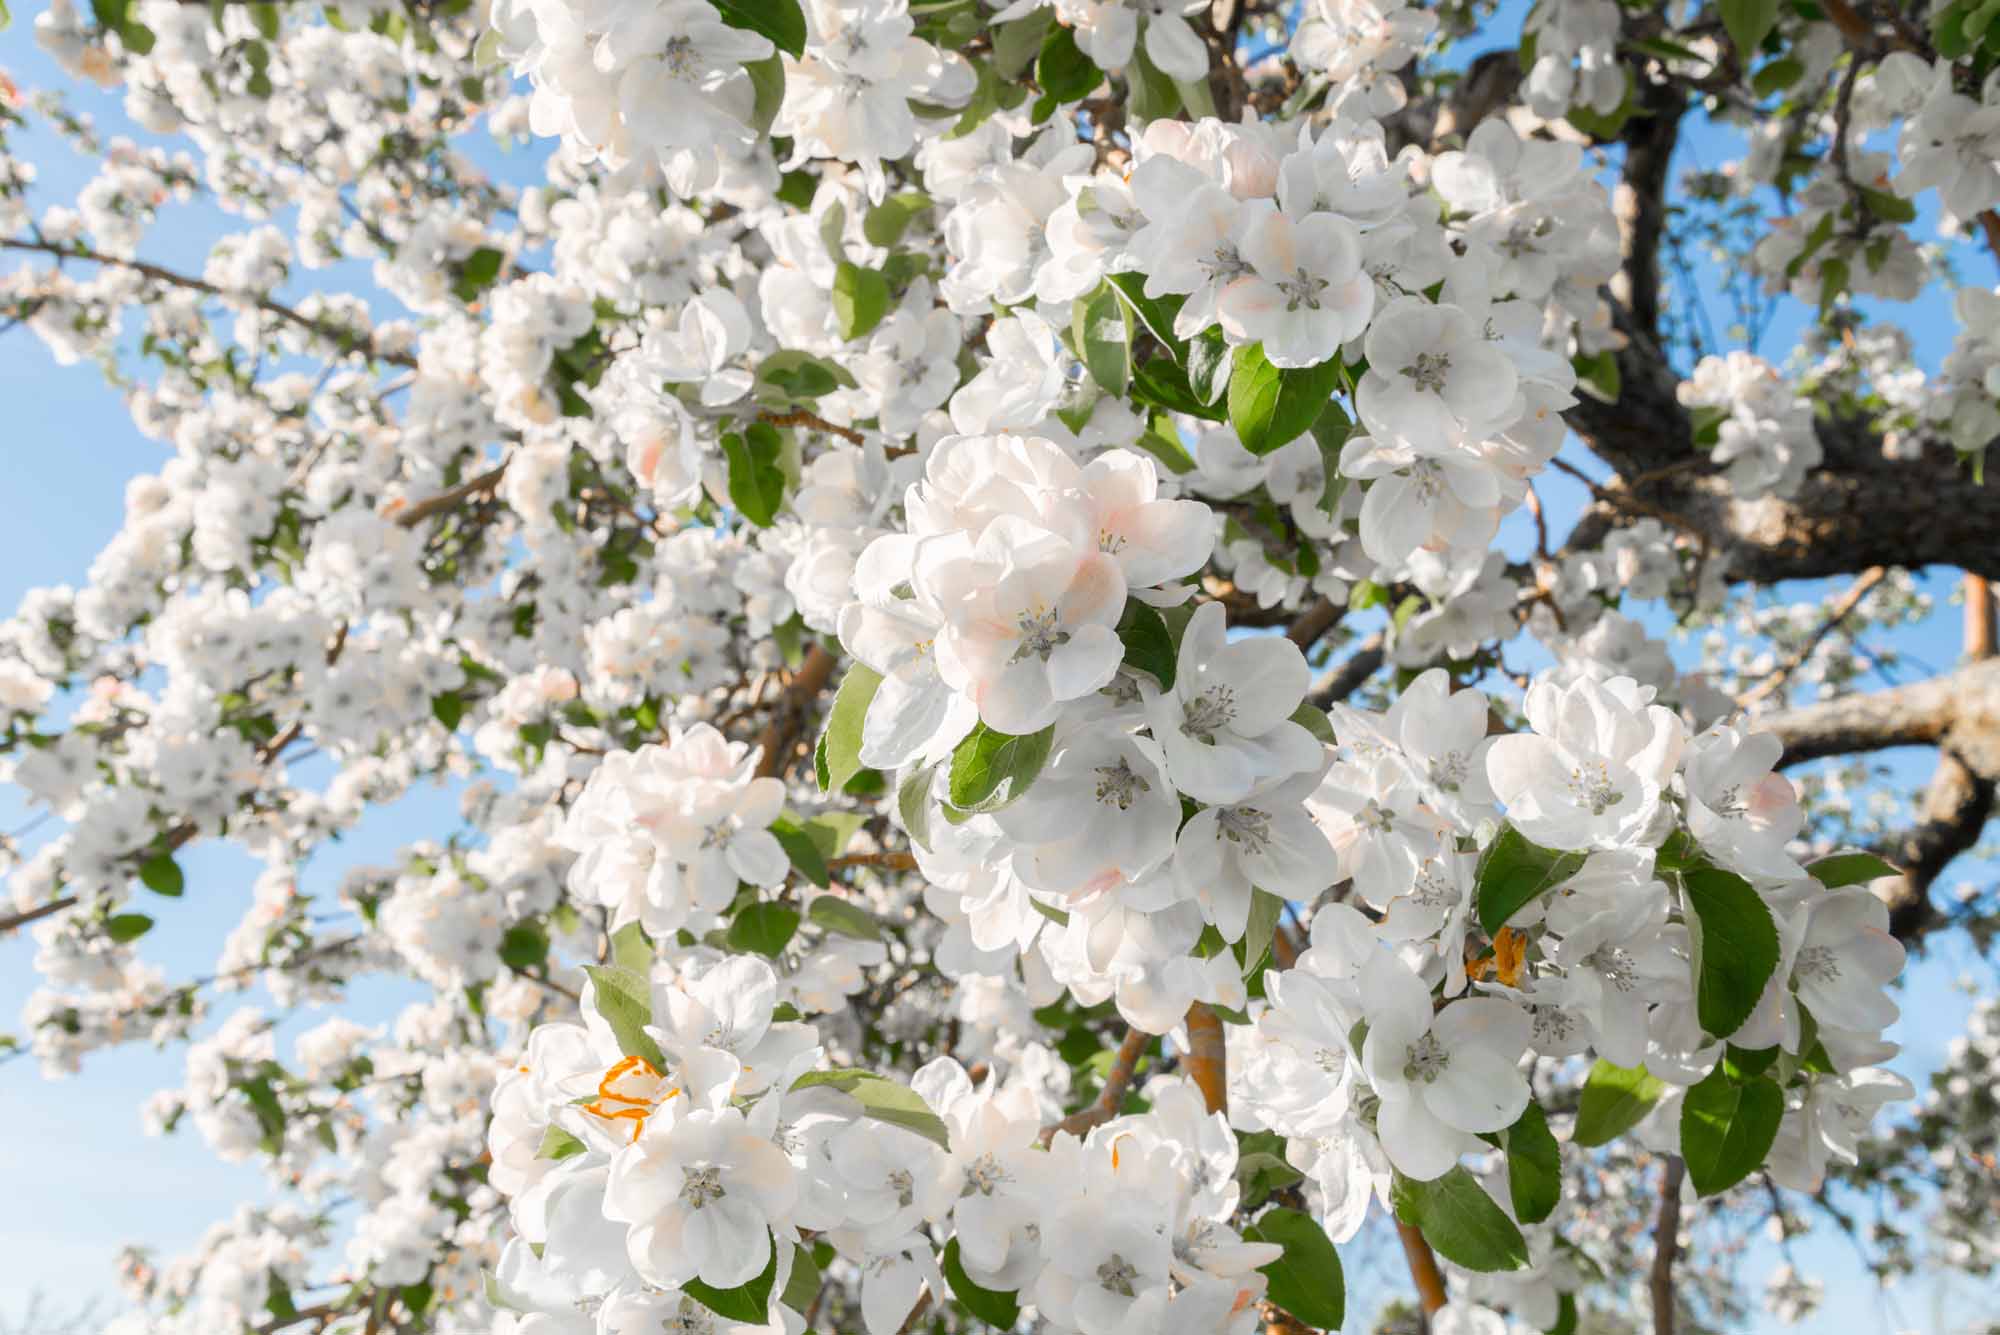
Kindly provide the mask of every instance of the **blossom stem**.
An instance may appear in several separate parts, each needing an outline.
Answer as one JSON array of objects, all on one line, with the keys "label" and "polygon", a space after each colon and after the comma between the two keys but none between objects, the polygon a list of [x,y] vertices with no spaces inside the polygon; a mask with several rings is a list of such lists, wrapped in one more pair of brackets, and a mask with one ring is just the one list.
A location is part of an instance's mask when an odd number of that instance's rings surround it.
[{"label": "blossom stem", "polygon": [[1397,1220],[1397,1228],[1411,1276],[1418,1292],[1420,1304],[1427,1318],[1443,1308],[1447,1302],[1444,1278],[1432,1249],[1416,1226]]}]

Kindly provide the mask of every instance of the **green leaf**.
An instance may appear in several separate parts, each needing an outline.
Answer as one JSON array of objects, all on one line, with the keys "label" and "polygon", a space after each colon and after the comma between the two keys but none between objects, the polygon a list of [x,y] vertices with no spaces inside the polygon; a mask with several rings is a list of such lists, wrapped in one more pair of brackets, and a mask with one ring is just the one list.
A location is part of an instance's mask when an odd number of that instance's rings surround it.
[{"label": "green leaf", "polygon": [[1890,191],[1881,191],[1862,187],[1860,193],[1863,202],[1868,211],[1877,218],[1891,223],[1908,223],[1916,220],[1917,212],[1914,202]]},{"label": "green leaf", "polygon": [[545,930],[540,924],[532,921],[523,921],[510,926],[503,934],[497,950],[502,963],[517,971],[526,971],[541,966],[547,959],[549,940]]},{"label": "green leaf", "polygon": [[[782,51],[797,58],[803,55],[807,34],[806,21],[798,0],[710,0],[726,25],[762,34]],[[761,1309],[752,1320],[762,1322],[765,1318]]]},{"label": "green leaf", "polygon": [[1001,1331],[1011,1331],[1019,1321],[1020,1310],[1016,1294],[982,1288],[966,1274],[961,1259],[958,1239],[954,1236],[946,1245],[942,1257],[942,1271],[953,1295],[975,1318]]},{"label": "green leaf", "polygon": [[1755,1009],[1779,959],[1779,940],[1771,912],[1748,882],[1732,873],[1716,868],[1695,868],[1680,874],[1690,911],[1689,920],[1697,984],[1697,1015],[1705,1031],[1723,1039],[1739,1030]]},{"label": "green leaf", "polygon": [[1538,846],[1510,825],[1503,828],[1481,855],[1477,866],[1475,896],[1480,925],[1492,937],[1522,908],[1573,876],[1585,860],[1584,852],[1558,852]]},{"label": "green leaf", "polygon": [[1032,784],[1048,759],[1053,739],[1053,726],[1025,736],[1000,733],[979,722],[953,752],[948,784],[950,802],[964,811],[996,811],[1018,798]]},{"label": "green leaf", "polygon": [[801,920],[797,911],[782,904],[771,902],[757,902],[749,905],[737,913],[728,930],[727,939],[732,949],[776,958],[795,933]]},{"label": "green leaf", "polygon": [[891,295],[887,280],[879,271],[863,268],[846,260],[837,265],[832,293],[832,306],[842,338],[850,340],[863,337],[878,325],[890,307]]},{"label": "green leaf", "polygon": [[808,920],[830,931],[855,938],[878,941],[882,939],[881,923],[872,914],[850,901],[835,895],[824,895],[814,899],[808,910]]},{"label": "green leaf", "polygon": [[904,826],[912,841],[927,851],[931,850],[929,835],[931,808],[930,794],[936,767],[932,763],[912,770],[901,783],[897,796],[897,809]]},{"label": "green leaf", "polygon": [[992,32],[993,65],[998,76],[1011,80],[1026,72],[1038,55],[1049,28],[1054,20],[1054,11],[1048,7],[1040,7],[1019,18],[995,26]]},{"label": "green leaf", "polygon": [[1761,1164],[1773,1145],[1784,1111],[1784,1093],[1775,1081],[1762,1075],[1738,1084],[1719,1063],[1709,1076],[1687,1090],[1681,1109],[1680,1142],[1689,1177],[1702,1196],[1716,1195],[1743,1180]]},{"label": "green leaf", "polygon": [[1095,383],[1108,394],[1123,397],[1131,380],[1131,333],[1130,316],[1116,289],[1106,284],[1087,297],[1072,304],[1072,334],[1077,352]]},{"label": "green leaf", "polygon": [[832,793],[841,791],[848,781],[863,768],[859,755],[863,725],[868,707],[881,683],[880,675],[863,664],[854,663],[844,676],[833,705],[822,740],[825,766],[820,778],[822,792]]},{"label": "green leaf", "polygon": [[611,940],[611,961],[614,966],[643,978],[648,976],[655,958],[655,947],[637,921],[626,924],[613,933]]},{"label": "green leaf", "polygon": [[457,267],[457,280],[454,286],[454,292],[460,300],[469,304],[475,301],[496,281],[504,260],[504,253],[492,247],[481,247],[471,252]]},{"label": "green leaf", "polygon": [[1571,1137],[1573,1144],[1584,1147],[1601,1146],[1629,1130],[1645,1117],[1668,1091],[1668,1085],[1641,1067],[1627,1068],[1599,1059],[1589,1073],[1582,1091],[1578,1115]]},{"label": "green leaf", "polygon": [[1144,672],[1156,680],[1163,691],[1172,688],[1176,669],[1176,655],[1171,636],[1158,610],[1135,598],[1129,600],[1116,630],[1125,648],[1124,666]]},{"label": "green leaf", "polygon": [[1245,448],[1256,456],[1270,453],[1309,431],[1342,383],[1343,369],[1337,357],[1316,367],[1281,369],[1270,364],[1259,344],[1236,349],[1228,385],[1228,418]]},{"label": "green leaf", "polygon": [[1547,1218],[1559,1201],[1562,1188],[1561,1151],[1548,1126],[1545,1114],[1539,1104],[1531,1101],[1515,1124],[1502,1135],[1508,1169],[1510,1199],[1516,1218],[1523,1223],[1537,1223]]},{"label": "green leaf", "polygon": [[922,191],[908,190],[891,195],[870,209],[863,222],[863,235],[870,244],[887,248],[895,245],[902,237],[913,220],[933,206],[930,197]]},{"label": "green leaf", "polygon": [[1579,386],[1602,402],[1615,403],[1619,398],[1622,386],[1620,369],[1616,350],[1606,349],[1588,357],[1578,356],[1572,359],[1573,368],[1578,378]]},{"label": "green leaf", "polygon": [[1219,401],[1228,388],[1233,360],[1233,352],[1218,328],[1211,328],[1188,342],[1186,366],[1190,389],[1201,403],[1212,405]]},{"label": "green leaf", "polygon": [[1805,871],[1825,887],[1832,889],[1863,883],[1885,877],[1902,875],[1901,870],[1877,855],[1866,852],[1848,852],[1829,856],[1807,865]]},{"label": "green leaf", "polygon": [[594,1005],[611,1030],[623,1054],[642,1058],[659,1071],[664,1071],[667,1064],[659,1045],[644,1029],[652,1023],[651,984],[645,975],[614,966],[586,965],[584,971],[591,981]]},{"label": "green leaf", "polygon": [[1329,745],[1337,744],[1329,715],[1325,710],[1320,709],[1309,700],[1304,700],[1292,713],[1289,720],[1303,727],[1322,743]]},{"label": "green leaf", "polygon": [[841,855],[847,843],[869,818],[866,813],[853,811],[830,811],[822,813],[803,823],[803,832],[813,843],[821,858],[827,862]]},{"label": "green leaf", "polygon": [[1419,1182],[1396,1173],[1391,1190],[1392,1204],[1398,1219],[1419,1228],[1435,1251],[1466,1269],[1486,1273],[1521,1269],[1529,1264],[1528,1249],[1519,1229],[1462,1164],[1437,1179]]},{"label": "green leaf", "polygon": [[1339,1258],[1325,1230],[1312,1217],[1295,1210],[1280,1208],[1268,1211],[1243,1231],[1245,1241],[1275,1244],[1284,1248],[1282,1256],[1259,1270],[1269,1278],[1268,1299],[1308,1326],[1338,1331],[1344,1321],[1344,1282]]},{"label": "green leaf", "polygon": [[821,1271],[810,1250],[794,1243],[794,1256],[786,1286],[780,1295],[779,1302],[786,1307],[801,1314],[810,1309],[818,1296],[822,1281]]},{"label": "green leaf", "polygon": [[157,893],[169,897],[180,897],[185,891],[185,877],[170,853],[163,852],[149,857],[139,865],[138,874],[143,885]]},{"label": "green leaf", "polygon": [[1035,66],[1036,82],[1047,96],[1059,103],[1073,102],[1083,98],[1096,88],[1103,78],[1101,71],[1079,48],[1069,28],[1058,26],[1051,29],[1044,41]]},{"label": "green leaf", "polygon": [[1805,75],[1805,66],[1796,57],[1784,56],[1767,63],[1752,77],[1752,90],[1761,98],[1784,90],[1797,83]]},{"label": "green leaf", "polygon": [[1195,471],[1197,467],[1195,460],[1186,452],[1170,419],[1162,415],[1157,415],[1153,426],[1139,436],[1135,444],[1161,463],[1172,473],[1183,474]]},{"label": "green leaf", "polygon": [[1723,23],[1745,64],[1761,46],[1766,36],[1775,25],[1779,11],[1779,0],[1720,0],[1719,6]]},{"label": "green leaf", "polygon": [[578,1137],[554,1125],[546,1128],[537,1152],[537,1158],[556,1161],[560,1161],[584,1152],[587,1147]]},{"label": "green leaf", "polygon": [[823,854],[811,835],[792,820],[781,817],[771,823],[770,831],[785,851],[794,869],[817,887],[826,888],[830,882],[829,874]]},{"label": "green leaf", "polygon": [[1245,929],[1240,945],[1244,977],[1249,978],[1259,971],[1271,952],[1271,948],[1286,902],[1276,895],[1253,886],[1252,898]]},{"label": "green leaf", "polygon": [[782,401],[806,401],[819,398],[839,388],[855,388],[858,384],[851,373],[837,363],[794,349],[782,349],[766,358],[759,364],[758,379],[777,391]]},{"label": "green leaf", "polygon": [[808,1072],[797,1079],[790,1088],[796,1090],[824,1085],[838,1089],[855,1098],[868,1116],[919,1134],[949,1150],[948,1132],[945,1124],[915,1091],[897,1082],[865,1070],[836,1069],[827,1071]]},{"label": "green leaf", "polygon": [[105,920],[106,932],[115,943],[124,944],[139,938],[152,928],[154,921],[152,917],[139,913],[114,914]]},{"label": "green leaf", "polygon": [[454,690],[442,693],[432,699],[432,715],[449,731],[455,731],[465,712],[466,703],[461,692]]},{"label": "green leaf", "polygon": [[683,1291],[717,1314],[733,1321],[761,1325],[768,1321],[770,1297],[775,1286],[777,1263],[776,1239],[772,1238],[770,1244],[770,1258],[764,1270],[757,1276],[743,1285],[728,1290],[718,1290],[696,1279],[689,1279],[682,1284]]},{"label": "green leaf", "polygon": [[782,58],[775,54],[763,60],[752,62],[742,67],[750,78],[755,92],[750,127],[760,136],[767,134],[782,106],[786,82],[785,70]]},{"label": "green leaf", "polygon": [[755,422],[740,434],[732,432],[722,435],[721,442],[727,466],[728,490],[732,504],[747,520],[760,527],[769,527],[784,501],[786,478],[779,461],[783,441],[769,423]]},{"label": "green leaf", "polygon": [[1145,295],[1145,278],[1142,274],[1127,272],[1109,275],[1107,279],[1151,335],[1166,348],[1177,362],[1186,360],[1187,344],[1174,333],[1174,321],[1186,297],[1179,295],[1170,295],[1156,298]]}]

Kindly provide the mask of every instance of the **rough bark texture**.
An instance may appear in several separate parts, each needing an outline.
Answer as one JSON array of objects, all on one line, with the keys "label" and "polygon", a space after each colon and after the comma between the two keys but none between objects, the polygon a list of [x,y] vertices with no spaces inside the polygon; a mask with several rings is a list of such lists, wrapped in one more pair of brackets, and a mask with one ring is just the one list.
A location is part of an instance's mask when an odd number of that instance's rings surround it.
[{"label": "rough bark texture", "polygon": [[1869,752],[1907,745],[1935,745],[1941,750],[1940,761],[1912,826],[1884,843],[1879,852],[1906,872],[1901,881],[1881,889],[1891,912],[1891,931],[1900,939],[1912,943],[1946,921],[1929,896],[1930,887],[1953,859],[1975,846],[1992,810],[2000,777],[2000,660],[1987,655],[1944,677],[1878,692],[1848,696],[1758,720],[1757,727],[1777,733],[1786,748],[1781,764],[1788,766],[1828,756]]}]

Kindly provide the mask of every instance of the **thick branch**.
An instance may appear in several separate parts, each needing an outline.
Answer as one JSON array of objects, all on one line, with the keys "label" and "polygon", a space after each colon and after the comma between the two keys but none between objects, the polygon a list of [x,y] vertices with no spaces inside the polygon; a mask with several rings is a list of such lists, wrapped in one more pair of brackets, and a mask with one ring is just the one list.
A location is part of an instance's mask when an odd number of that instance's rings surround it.
[{"label": "thick branch", "polygon": [[[1935,745],[1941,748],[1939,767],[1925,793],[1916,824],[1884,843],[1880,851],[1904,870],[1901,880],[1877,888],[1890,910],[1891,932],[1906,943],[1917,940],[1944,921],[1929,898],[1929,887],[1955,858],[1975,846],[1990,814],[2000,782],[2000,659],[1985,657],[1943,677],[1875,693],[1843,697],[1756,721],[1758,727],[1777,733],[1786,748],[1781,764],[1790,765],[1828,756],[1873,751],[1904,745]],[[1986,610],[1969,608],[1968,622]],[[1969,646],[1977,653],[1981,641],[1968,639]]]},{"label": "thick branch", "polygon": [[1962,729],[1955,743],[1967,746],[1996,773],[2000,773],[2000,737],[1975,745],[1973,733],[2000,734],[2000,662],[1980,662],[1941,677],[1881,691],[1844,696],[1757,720],[1756,727],[1776,733],[1786,746],[1781,764],[1788,766],[1834,755],[1861,753],[1908,745],[1938,745]]},{"label": "thick branch", "polygon": [[1675,396],[1680,380],[1655,340],[1630,311],[1614,304],[1614,316],[1629,345],[1618,354],[1622,394],[1614,404],[1585,398],[1565,414],[1569,426],[1625,479],[1582,516],[1567,543],[1575,551],[1592,548],[1638,513],[1668,512],[1711,542],[1722,573],[1731,581],[1763,583],[1854,574],[1877,565],[1912,568],[1940,564],[2000,578],[2000,487],[1975,487],[1957,453],[1940,440],[1925,441],[1917,457],[1897,460],[1884,456],[1880,438],[1862,422],[1828,419],[1815,424],[1826,461],[1789,497],[1740,501],[1695,446],[1691,418]]}]

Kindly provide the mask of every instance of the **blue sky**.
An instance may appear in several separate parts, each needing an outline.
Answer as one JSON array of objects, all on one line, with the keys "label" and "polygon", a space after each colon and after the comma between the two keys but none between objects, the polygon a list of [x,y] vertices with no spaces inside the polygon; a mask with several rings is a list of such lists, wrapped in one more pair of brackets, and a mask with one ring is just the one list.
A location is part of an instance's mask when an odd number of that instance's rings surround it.
[{"label": "blue sky", "polygon": [[[240,1202],[264,1197],[261,1177],[251,1166],[220,1164],[192,1133],[152,1141],[140,1135],[137,1108],[152,1091],[178,1082],[181,1055],[136,1045],[88,1059],[79,1077],[45,1083],[28,1060],[0,1063],[0,1179],[22,1206],[0,1216],[0,1316],[15,1311],[35,1287],[73,1302],[110,1292],[114,1255],[128,1241],[176,1254]],[[8,406],[11,481],[0,504],[0,614],[34,586],[81,581],[90,561],[120,525],[125,480],[160,468],[167,452],[139,435],[93,366],[57,368],[31,334],[0,334],[0,402]],[[181,855],[190,888],[184,901],[145,906],[160,922],[143,944],[144,955],[178,978],[209,972],[219,942],[247,904],[255,863],[205,840]],[[1846,1242],[1816,1237],[1799,1246],[1801,1263],[1828,1281],[1830,1299],[1823,1315],[1799,1329],[1818,1335],[1949,1330],[1950,1323],[1932,1318],[1937,1295],[1923,1288],[1884,1298],[1855,1266]],[[1907,1046],[1895,1065],[1919,1083],[1937,1065],[1970,1004],[1955,983],[1969,973],[1992,985],[1991,971],[1957,942],[1944,942],[1910,971],[1904,998],[1906,1018],[1894,1035]],[[409,840],[441,836],[458,825],[452,794],[431,789],[371,815],[354,835],[323,853],[303,875],[306,890],[325,892],[348,866],[385,859]],[[127,132],[116,97],[79,90],[32,46],[30,11],[0,36],[0,67],[25,87],[62,87],[108,131]],[[147,240],[146,257],[194,273],[217,236],[246,224],[188,207]],[[42,170],[41,205],[72,199],[89,170],[45,133],[33,132],[20,145]],[[0,940],[0,1030],[11,1029],[32,983],[30,939]],[[1929,625],[1897,638],[1899,648],[1942,670],[1957,654],[1957,613],[1947,608]],[[389,1019],[418,989],[387,982],[361,988],[344,1011],[369,1024]],[[1913,325],[1923,360],[1934,365],[1949,342],[1948,311],[1942,297],[1924,301]],[[395,311],[394,301],[370,290],[365,265],[347,265],[293,286],[291,297],[317,286],[370,293],[380,315]],[[501,176],[526,180],[539,155],[472,144],[473,156]],[[1576,483],[1550,475],[1542,489],[1558,534],[1584,498]],[[1731,154],[1730,135],[1696,125],[1683,154],[1713,163]],[[1800,327],[1797,313],[1773,326],[1763,350],[1781,357]],[[27,818],[17,794],[0,786],[0,829],[17,830]],[[1890,757],[1900,777],[1919,781],[1933,762],[1927,752]],[[1503,536],[1518,554],[1529,542],[1525,520],[1516,519]],[[1969,256],[1961,270],[1983,282],[1985,257]],[[1372,1296],[1356,1293],[1356,1330]],[[1752,1275],[1766,1268],[1765,1248],[1753,1253]],[[1933,587],[1942,599],[1952,585],[1944,578]],[[324,1017],[311,1013],[286,1034]]]}]

